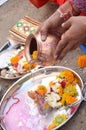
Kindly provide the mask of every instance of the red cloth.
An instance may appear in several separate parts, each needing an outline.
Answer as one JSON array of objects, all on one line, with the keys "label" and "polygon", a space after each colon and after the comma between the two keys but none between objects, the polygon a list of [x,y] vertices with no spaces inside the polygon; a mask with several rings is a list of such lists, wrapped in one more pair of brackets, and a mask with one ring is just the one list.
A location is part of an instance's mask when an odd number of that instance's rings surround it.
[{"label": "red cloth", "polygon": [[[69,0],[29,0],[35,7],[40,8],[41,7],[49,1],[50,1],[59,5],[59,6],[63,4],[67,1]],[[86,16],[86,14],[82,13],[79,15],[84,16]]]},{"label": "red cloth", "polygon": [[[65,2],[69,0],[50,0],[51,2],[56,3],[59,5],[61,5],[65,3]],[[86,16],[86,14],[82,13],[81,12],[80,16]]]},{"label": "red cloth", "polygon": [[35,7],[40,8],[41,7],[49,1],[50,0],[29,0]]},{"label": "red cloth", "polygon": [[67,1],[69,0],[51,0],[49,1],[59,4],[57,5],[61,5]]}]

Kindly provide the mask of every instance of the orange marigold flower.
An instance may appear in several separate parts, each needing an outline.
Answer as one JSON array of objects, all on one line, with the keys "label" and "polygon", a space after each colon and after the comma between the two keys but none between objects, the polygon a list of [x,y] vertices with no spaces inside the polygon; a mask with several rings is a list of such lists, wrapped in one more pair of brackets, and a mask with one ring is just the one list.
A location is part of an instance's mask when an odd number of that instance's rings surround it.
[{"label": "orange marigold flower", "polygon": [[36,63],[31,63],[33,64],[30,64],[31,69],[35,68],[37,65]]},{"label": "orange marigold flower", "polygon": [[17,62],[21,59],[17,56],[15,56],[10,59],[11,64],[19,63]]},{"label": "orange marigold flower", "polygon": [[56,82],[51,81],[49,83],[50,88],[51,87],[56,84],[54,83]]},{"label": "orange marigold flower", "polygon": [[79,56],[78,59],[78,63],[79,67],[86,67],[86,55],[81,55],[83,56]]},{"label": "orange marigold flower", "polygon": [[71,104],[77,101],[77,98],[75,97],[73,97],[69,95],[67,95],[65,100],[66,100],[67,105],[68,104]]},{"label": "orange marigold flower", "polygon": [[53,130],[56,126],[56,125],[52,123],[48,126],[48,130]]},{"label": "orange marigold flower", "polygon": [[47,88],[43,85],[39,85],[36,91],[40,94],[45,94],[47,92]]},{"label": "orange marigold flower", "polygon": [[68,83],[72,83],[75,79],[74,75],[71,71],[67,70],[65,72],[65,78],[66,78]]},{"label": "orange marigold flower", "polygon": [[59,88],[59,89],[58,93],[61,97],[63,93],[63,89],[61,85]]},{"label": "orange marigold flower", "polygon": [[23,68],[24,66],[24,69],[29,70],[29,68],[30,68],[28,63],[24,64]]}]

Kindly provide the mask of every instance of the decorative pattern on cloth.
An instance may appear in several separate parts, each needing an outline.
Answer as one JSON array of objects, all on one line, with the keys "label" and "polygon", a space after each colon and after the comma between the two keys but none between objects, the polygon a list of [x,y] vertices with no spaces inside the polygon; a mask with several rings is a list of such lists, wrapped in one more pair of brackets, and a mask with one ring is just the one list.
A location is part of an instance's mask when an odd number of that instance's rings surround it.
[{"label": "decorative pattern on cloth", "polygon": [[86,14],[86,0],[72,0],[73,3],[81,12]]}]

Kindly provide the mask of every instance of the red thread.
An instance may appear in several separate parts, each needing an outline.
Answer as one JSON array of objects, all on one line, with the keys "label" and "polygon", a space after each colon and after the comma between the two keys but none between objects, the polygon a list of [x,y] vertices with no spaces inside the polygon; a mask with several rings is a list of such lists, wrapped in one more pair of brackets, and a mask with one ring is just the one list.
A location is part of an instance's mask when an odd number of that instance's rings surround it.
[{"label": "red thread", "polygon": [[69,5],[69,8],[68,9],[64,9],[62,5],[60,8],[61,13],[62,11],[62,15],[65,20],[68,20],[72,15],[73,17],[73,9],[72,2],[70,0],[68,1]]},{"label": "red thread", "polygon": [[11,105],[6,113],[6,116],[8,114],[12,107],[16,104],[20,102],[19,98],[18,98],[14,96],[16,95],[12,96],[12,100],[13,99],[17,101]]}]

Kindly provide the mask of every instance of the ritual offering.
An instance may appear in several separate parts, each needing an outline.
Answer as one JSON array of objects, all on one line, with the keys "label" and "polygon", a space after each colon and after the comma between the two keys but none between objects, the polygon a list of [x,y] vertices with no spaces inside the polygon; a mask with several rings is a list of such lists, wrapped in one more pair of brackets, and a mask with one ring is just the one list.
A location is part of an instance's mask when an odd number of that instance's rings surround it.
[{"label": "ritual offering", "polygon": [[[30,62],[28,63],[25,56],[24,50],[24,46],[18,45],[16,49],[10,49],[9,51],[7,50],[4,52],[0,54],[0,59],[4,59],[6,60],[1,60],[0,63],[0,77],[6,79],[16,79],[21,77],[32,70],[33,69],[37,67],[37,64],[35,63],[30,63]],[[33,60],[34,59],[35,59],[37,55],[37,53],[35,50],[31,56]]]},{"label": "ritual offering", "polygon": [[[37,54],[38,54],[37,50],[34,50],[29,56],[30,58],[28,63],[25,53],[25,43],[28,36],[28,35],[33,34],[35,33],[37,29],[40,24],[41,23],[27,16],[23,16],[25,17],[16,22],[16,24],[9,30],[10,34],[8,38],[9,38],[9,40],[10,46],[11,46],[11,43],[14,43],[13,47],[11,47],[10,48],[9,50],[9,52],[6,48],[4,52],[3,50],[1,54],[0,52],[0,77],[6,79],[16,79],[21,77],[32,70],[32,69],[36,68],[38,64],[36,63],[38,62],[33,62],[32,64],[31,59],[34,60],[37,58]],[[1,59],[6,59],[4,60]],[[34,44],[35,46],[35,43]]]},{"label": "ritual offering", "polygon": [[[59,128],[69,121],[70,118],[74,115],[78,108],[79,108],[80,104],[84,98],[82,91],[83,91],[84,87],[82,80],[78,74],[74,71],[68,68],[60,66],[48,66],[27,74],[15,82],[9,89],[3,97],[1,101],[1,106],[0,113],[3,117],[1,121],[1,127],[5,130],[54,130]],[[86,91],[85,91],[84,96],[86,92]]]},{"label": "ritual offering", "polygon": [[[36,33],[34,34],[30,34],[27,38],[25,44],[25,56],[28,62],[30,61],[35,62],[42,66],[47,66],[56,64],[56,62],[59,62],[55,59],[54,54],[54,50],[55,50],[58,43],[60,39],[60,36],[49,35],[45,41],[42,41],[41,39],[41,35],[40,33]],[[36,52],[37,50],[37,55],[35,59],[33,60],[31,56],[35,50]]]}]

